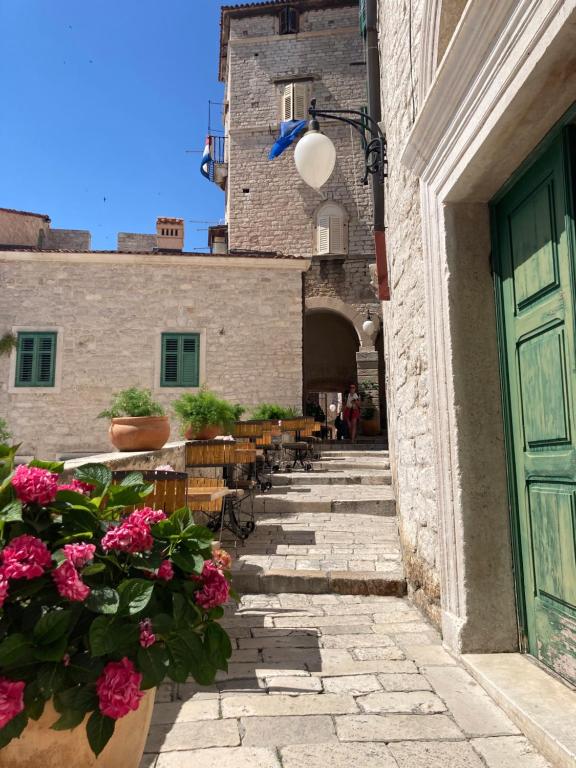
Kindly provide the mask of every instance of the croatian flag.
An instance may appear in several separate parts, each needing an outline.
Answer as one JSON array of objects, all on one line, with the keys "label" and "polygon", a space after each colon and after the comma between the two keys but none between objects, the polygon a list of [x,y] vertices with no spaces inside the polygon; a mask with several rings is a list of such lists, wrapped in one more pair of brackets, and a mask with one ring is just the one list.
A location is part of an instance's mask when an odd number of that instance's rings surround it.
[{"label": "croatian flag", "polygon": [[202,156],[200,170],[202,175],[210,181],[210,163],[212,162],[211,149],[211,137],[207,135],[204,151]]},{"label": "croatian flag", "polygon": [[307,125],[307,120],[292,120],[290,121],[281,122],[280,127],[280,135],[272,147],[270,151],[268,159],[271,160],[277,157],[281,154],[292,144]]}]

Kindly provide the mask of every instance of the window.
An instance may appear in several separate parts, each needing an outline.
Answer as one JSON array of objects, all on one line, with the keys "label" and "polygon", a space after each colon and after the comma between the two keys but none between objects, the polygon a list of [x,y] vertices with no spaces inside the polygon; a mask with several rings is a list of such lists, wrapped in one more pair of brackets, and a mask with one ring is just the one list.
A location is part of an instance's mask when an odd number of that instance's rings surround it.
[{"label": "window", "polygon": [[325,203],[318,211],[316,217],[316,252],[318,255],[333,254],[347,254],[348,246],[347,218],[344,210],[337,203]]},{"label": "window", "polygon": [[279,35],[290,34],[296,34],[299,30],[299,14],[295,8],[288,6],[280,10],[279,19]]},{"label": "window", "polygon": [[306,119],[308,115],[309,101],[309,82],[298,82],[285,85],[282,96],[281,115],[281,121],[300,120]]},{"label": "window", "polygon": [[54,382],[56,351],[56,342],[57,334],[53,332],[19,332],[18,337],[15,387],[54,387]]},{"label": "window", "polygon": [[199,364],[200,336],[196,333],[162,333],[161,386],[166,387],[199,387]]}]

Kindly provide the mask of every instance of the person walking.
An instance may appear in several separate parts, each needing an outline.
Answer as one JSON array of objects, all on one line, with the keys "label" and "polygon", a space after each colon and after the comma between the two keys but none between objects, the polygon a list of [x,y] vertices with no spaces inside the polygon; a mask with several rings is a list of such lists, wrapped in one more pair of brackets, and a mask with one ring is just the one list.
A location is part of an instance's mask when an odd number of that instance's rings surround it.
[{"label": "person walking", "polygon": [[346,404],[343,413],[348,430],[349,436],[354,444],[356,441],[357,428],[360,415],[360,399],[355,384],[350,384],[348,393],[346,399]]}]

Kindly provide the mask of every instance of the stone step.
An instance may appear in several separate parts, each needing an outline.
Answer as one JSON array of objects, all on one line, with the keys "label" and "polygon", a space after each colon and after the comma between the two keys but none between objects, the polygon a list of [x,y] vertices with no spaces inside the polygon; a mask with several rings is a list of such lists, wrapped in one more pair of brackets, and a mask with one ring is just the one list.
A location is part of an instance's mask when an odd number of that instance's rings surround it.
[{"label": "stone step", "polygon": [[346,450],[338,451],[322,449],[321,452],[322,459],[333,459],[342,460],[346,459],[355,460],[368,459],[372,461],[379,459],[389,460],[389,451],[348,451]]},{"label": "stone step", "polygon": [[372,571],[330,571],[281,569],[259,570],[250,566],[231,571],[235,590],[241,594],[279,594],[284,593],[370,595],[403,597],[406,593],[406,581],[402,567],[398,565],[392,572],[380,573]]},{"label": "stone step", "polygon": [[363,470],[390,471],[390,465],[388,460],[375,460],[371,461],[367,459],[363,460],[353,461],[348,459],[345,461],[334,458],[327,458],[329,459],[319,461],[313,463],[313,470],[321,472],[341,471],[342,470],[354,473],[358,470]]},{"label": "stone step", "polygon": [[389,485],[391,481],[391,473],[387,470],[373,470],[357,471],[355,467],[354,470],[314,471],[306,473],[279,473],[272,475],[272,486],[285,486],[330,485]]},{"label": "stone step", "polygon": [[294,514],[299,512],[328,514],[334,513],[374,515],[379,516],[394,516],[396,512],[395,500],[390,485],[360,486],[318,485],[309,487],[297,485],[295,490],[282,493],[257,494],[254,498],[254,509],[255,513],[276,514]]},{"label": "stone step", "polygon": [[343,441],[322,441],[321,446],[323,450],[330,450],[336,452],[348,451],[351,452],[376,452],[387,451],[387,443],[383,442],[379,443],[374,443],[360,442],[354,443]]}]

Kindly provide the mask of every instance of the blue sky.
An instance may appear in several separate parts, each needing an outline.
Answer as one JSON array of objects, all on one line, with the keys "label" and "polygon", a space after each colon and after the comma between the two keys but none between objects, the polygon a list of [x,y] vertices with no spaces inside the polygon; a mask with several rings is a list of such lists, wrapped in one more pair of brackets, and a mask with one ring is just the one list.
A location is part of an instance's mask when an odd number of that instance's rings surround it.
[{"label": "blue sky", "polygon": [[[186,154],[186,150],[203,150],[208,124],[208,100],[221,102],[223,90],[217,78],[220,0],[0,0],[0,80],[2,87],[0,118],[0,206],[50,214],[53,227],[90,229],[94,249],[115,249],[117,231],[154,232],[157,215],[183,217],[186,221],[186,249],[206,247],[207,224],[191,223],[190,219],[217,223],[224,215],[224,192],[199,175],[199,154]],[[213,127],[222,127],[217,105],[212,112]]]}]

